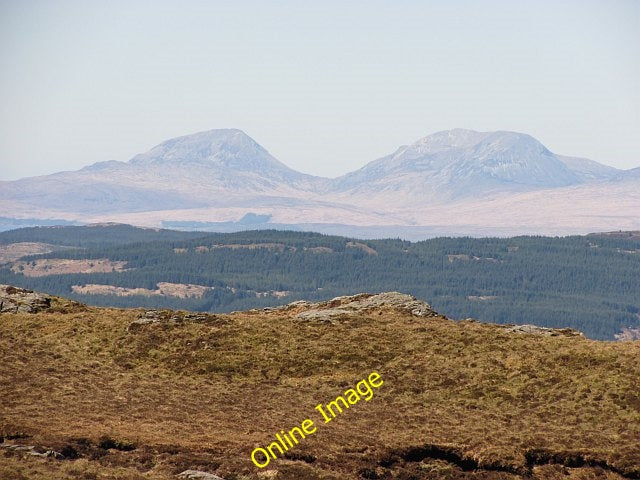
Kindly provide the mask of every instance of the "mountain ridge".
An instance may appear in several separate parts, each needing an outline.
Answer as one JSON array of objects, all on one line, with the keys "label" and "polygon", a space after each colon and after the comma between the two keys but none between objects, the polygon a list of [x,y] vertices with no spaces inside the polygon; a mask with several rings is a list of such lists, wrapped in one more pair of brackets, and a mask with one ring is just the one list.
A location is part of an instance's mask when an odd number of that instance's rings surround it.
[{"label": "mountain ridge", "polygon": [[[0,183],[11,183],[33,178],[79,172],[85,170],[101,170],[110,167],[128,165],[143,165],[153,163],[207,163],[212,164],[220,159],[219,152],[211,151],[211,158],[207,158],[202,149],[203,146],[220,148],[231,157],[238,154],[242,150],[253,149],[256,156],[267,157],[270,165],[307,177],[331,181],[347,176],[378,162],[383,158],[396,157],[411,147],[423,154],[434,154],[444,150],[471,147],[490,136],[514,136],[533,141],[547,153],[552,153],[541,143],[529,134],[505,130],[482,132],[469,129],[457,128],[439,131],[421,138],[411,144],[398,147],[395,152],[369,162],[352,172],[336,177],[325,177],[304,173],[293,169],[275,158],[261,145],[239,128],[224,128],[207,130],[171,138],[156,145],[146,152],[137,154],[127,161],[111,160],[100,161],[87,165],[76,170],[55,172],[51,174],[25,177],[14,180],[0,180]],[[613,172],[620,173],[629,172],[635,169],[621,170],[587,158],[553,154],[562,159],[569,169],[580,170],[584,168],[581,164],[588,165],[603,172]],[[195,153],[193,148],[177,152],[194,156],[201,158],[184,158],[176,154],[177,147],[184,146],[198,147]],[[223,162],[227,161],[227,166],[246,168],[248,163],[229,164],[230,158],[222,158]],[[265,162],[254,162],[250,168],[265,167]],[[445,143],[445,138],[450,139],[450,143]],[[239,141],[232,142],[233,138]]]},{"label": "mountain ridge", "polygon": [[[343,176],[332,179],[305,174],[286,166],[240,129],[216,129],[169,139],[125,162],[111,160],[90,165],[78,170],[0,182],[0,215],[9,218],[58,218],[86,223],[110,221],[160,227],[163,221],[190,221],[225,222],[237,220],[250,212],[270,217],[277,224],[297,224],[390,225],[389,234],[394,235],[393,225],[422,226],[443,224],[441,217],[455,219],[461,225],[452,229],[452,234],[462,234],[484,228],[491,234],[514,222],[510,218],[536,217],[528,222],[534,232],[551,233],[547,226],[567,224],[571,233],[620,228],[630,230],[637,228],[639,222],[627,200],[640,175],[607,167],[592,160],[556,155],[530,135],[509,131],[483,132],[461,129],[440,131],[422,138]],[[520,202],[516,211],[508,203],[502,219],[486,203],[511,197],[530,198],[530,206]],[[581,198],[581,211],[592,211],[605,220],[576,220],[575,198]],[[534,203],[544,202],[547,190],[558,198],[556,206],[550,205],[543,216],[534,207]],[[510,233],[524,232],[523,227],[516,224]],[[600,197],[603,189],[608,191],[606,202]],[[614,224],[617,217],[624,218],[619,226]],[[626,205],[624,210],[617,209],[620,203]]]}]

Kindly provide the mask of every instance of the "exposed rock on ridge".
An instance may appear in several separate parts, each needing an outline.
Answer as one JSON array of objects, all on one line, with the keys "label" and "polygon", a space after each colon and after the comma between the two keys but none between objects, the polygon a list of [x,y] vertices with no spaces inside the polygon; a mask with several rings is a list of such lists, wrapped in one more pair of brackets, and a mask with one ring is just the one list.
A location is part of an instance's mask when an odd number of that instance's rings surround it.
[{"label": "exposed rock on ridge", "polygon": [[312,303],[303,301],[295,302],[284,307],[286,309],[302,307],[306,309],[296,315],[297,319],[306,321],[315,320],[332,322],[337,318],[384,308],[396,310],[419,317],[434,317],[439,315],[427,303],[416,299],[415,297],[397,292],[387,292],[378,294],[370,294],[366,293],[350,296],[340,296],[326,302]]},{"label": "exposed rock on ridge", "polygon": [[[231,312],[234,313],[250,313],[287,312],[295,320],[336,324],[342,320],[347,320],[356,316],[386,309],[418,317],[443,317],[428,304],[410,295],[397,292],[384,292],[379,294],[363,293],[347,296],[340,296],[324,302],[312,302],[304,300],[298,300],[282,306],[248,310],[247,312]],[[129,330],[133,331],[143,325],[149,324],[191,322],[220,324],[225,322],[224,316],[214,314],[164,310],[147,310],[142,313],[129,325]],[[569,328],[550,328],[533,325],[509,325],[497,325],[508,333],[550,336],[585,337],[582,332]],[[477,322],[473,318],[466,321]]]},{"label": "exposed rock on ridge", "polygon": [[551,328],[535,326],[536,325],[525,324],[527,325],[504,325],[505,330],[510,333],[529,334],[551,336],[565,336],[570,337],[579,336],[584,337],[583,333],[577,330],[569,328]]},{"label": "exposed rock on ridge", "polygon": [[[435,317],[440,316],[429,304],[410,295],[397,292],[385,292],[377,294],[364,293],[347,296],[340,296],[324,302],[310,302],[302,299],[279,307],[268,307],[261,310],[254,309],[248,311],[253,313],[275,311],[286,311],[294,314],[295,319],[305,321],[317,321],[327,323],[336,323],[340,320],[376,310],[388,309],[418,317]],[[0,285],[0,313],[34,313],[51,309],[52,297],[27,289],[6,285]],[[162,323],[178,323],[188,321],[202,323],[225,323],[223,317],[213,314],[198,312],[190,312],[152,309],[144,311],[128,326],[131,332],[143,325]],[[584,337],[582,332],[568,328],[549,328],[532,325],[511,325],[500,325],[507,333],[573,337],[577,336]]]},{"label": "exposed rock on ridge", "polygon": [[8,285],[0,285],[0,313],[16,313],[20,312],[27,313],[36,313],[40,311],[49,309],[51,305],[51,297],[30,290]]},{"label": "exposed rock on ridge", "polygon": [[195,470],[185,470],[176,476],[181,479],[200,480],[224,480],[223,478],[216,475],[201,471]]}]

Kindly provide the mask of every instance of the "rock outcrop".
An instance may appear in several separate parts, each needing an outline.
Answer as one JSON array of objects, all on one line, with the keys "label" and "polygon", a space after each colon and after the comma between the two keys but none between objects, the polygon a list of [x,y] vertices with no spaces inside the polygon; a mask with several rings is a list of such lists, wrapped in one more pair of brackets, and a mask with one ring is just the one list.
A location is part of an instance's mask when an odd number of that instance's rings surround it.
[{"label": "rock outcrop", "polygon": [[49,309],[51,306],[51,297],[27,289],[6,285],[0,285],[0,313],[36,313],[40,311]]},{"label": "rock outcrop", "polygon": [[223,478],[213,474],[201,471],[195,470],[185,470],[177,475],[178,478],[185,480],[224,480]]},{"label": "rock outcrop", "polygon": [[[386,310],[422,318],[431,317],[444,317],[432,309],[429,304],[410,295],[397,292],[385,292],[377,294],[363,293],[347,296],[339,296],[327,301],[315,302],[300,300],[281,306],[235,312],[230,314],[262,314],[272,312],[280,312],[297,321],[326,323],[334,324],[354,318],[364,314]],[[218,315],[207,313],[190,312],[166,310],[145,310],[129,326],[129,331],[135,331],[143,325],[153,324],[191,322],[220,324],[228,321],[225,315]],[[498,325],[507,333],[549,336],[584,337],[582,332],[569,328],[550,328],[531,325],[509,325]],[[467,322],[477,321],[468,317]]]},{"label": "rock outcrop", "polygon": [[51,449],[29,445],[11,444],[4,444],[0,446],[0,447],[11,451],[18,452],[28,455],[37,457],[48,458],[63,459],[64,457],[62,454]]},{"label": "rock outcrop", "polygon": [[304,307],[304,310],[297,314],[296,318],[300,320],[313,321],[333,322],[340,317],[363,313],[377,309],[390,309],[420,317],[434,317],[439,315],[427,303],[416,299],[415,297],[397,292],[386,292],[378,294],[370,294],[366,293],[350,296],[341,296],[325,302],[313,303],[302,301],[292,303],[282,308],[287,309]]},{"label": "rock outcrop", "polygon": [[558,336],[575,337],[575,336],[584,337],[583,333],[577,330],[569,328],[551,328],[535,326],[535,325],[526,324],[524,325],[504,325],[505,330],[510,333],[539,335],[550,336]]}]

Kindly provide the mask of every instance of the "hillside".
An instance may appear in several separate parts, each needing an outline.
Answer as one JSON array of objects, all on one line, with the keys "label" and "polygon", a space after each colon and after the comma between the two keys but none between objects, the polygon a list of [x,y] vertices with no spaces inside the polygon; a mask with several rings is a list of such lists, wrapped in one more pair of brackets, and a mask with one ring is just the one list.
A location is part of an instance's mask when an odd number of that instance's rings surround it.
[{"label": "hillside", "polygon": [[636,235],[597,235],[560,238],[536,237],[495,238],[438,238],[420,242],[393,240],[362,240],[304,232],[270,231],[251,231],[229,234],[212,234],[143,229],[122,225],[102,225],[86,227],[41,227],[0,233],[0,282],[43,291],[99,306],[164,308],[219,312],[267,307],[297,300],[326,300],[342,294],[400,290],[432,304],[438,311],[454,319],[474,318],[495,323],[528,323],[546,327],[570,327],[584,332],[589,338],[613,340],[617,335],[640,327],[640,243]]},{"label": "hillside", "polygon": [[[189,314],[182,312],[90,308],[54,297],[39,313],[3,314],[0,324],[0,387],[4,399],[0,404],[0,479],[175,479],[188,469],[212,475],[190,478],[235,480],[366,479],[609,479],[640,478],[640,406],[637,389],[639,342],[606,343],[588,340],[571,332],[512,328],[469,321],[452,322],[421,303],[400,294],[346,296],[323,304],[298,303],[281,308],[224,315]],[[274,442],[276,433],[298,427],[305,418],[314,421],[316,431],[261,468],[252,464],[251,453]],[[352,388],[358,388],[363,397],[326,424],[316,405],[326,406]],[[372,377],[375,388],[360,383]]]},{"label": "hillside", "polygon": [[463,235],[486,236],[534,234],[565,235],[617,229],[638,229],[640,203],[638,177],[633,170],[622,171],[588,159],[557,155],[528,134],[507,131],[485,132],[457,129],[433,133],[338,178],[315,177],[290,169],[240,129],[216,129],[170,139],[126,161],[100,161],[78,170],[0,182],[0,231],[22,224],[49,225],[52,219],[73,223],[119,222],[152,227],[173,226],[214,231],[235,231],[245,229],[241,219],[255,214],[266,226],[356,236],[364,229],[374,227],[377,236],[423,239],[440,235]]}]

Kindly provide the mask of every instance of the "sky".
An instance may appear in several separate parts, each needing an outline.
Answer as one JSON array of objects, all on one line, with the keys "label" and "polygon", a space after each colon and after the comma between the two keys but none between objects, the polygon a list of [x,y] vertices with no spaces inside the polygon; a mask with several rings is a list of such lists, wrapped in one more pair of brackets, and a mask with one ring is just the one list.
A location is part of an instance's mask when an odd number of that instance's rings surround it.
[{"label": "sky", "polygon": [[125,161],[169,138],[216,128],[240,128],[286,165],[306,173],[331,177],[342,175],[429,134],[452,128],[520,131],[534,136],[555,153],[589,158],[623,169],[640,166],[640,2],[634,0],[440,1],[276,1],[150,1],[136,0],[101,2],[46,0],[0,0],[0,181],[73,169],[111,159]]}]

